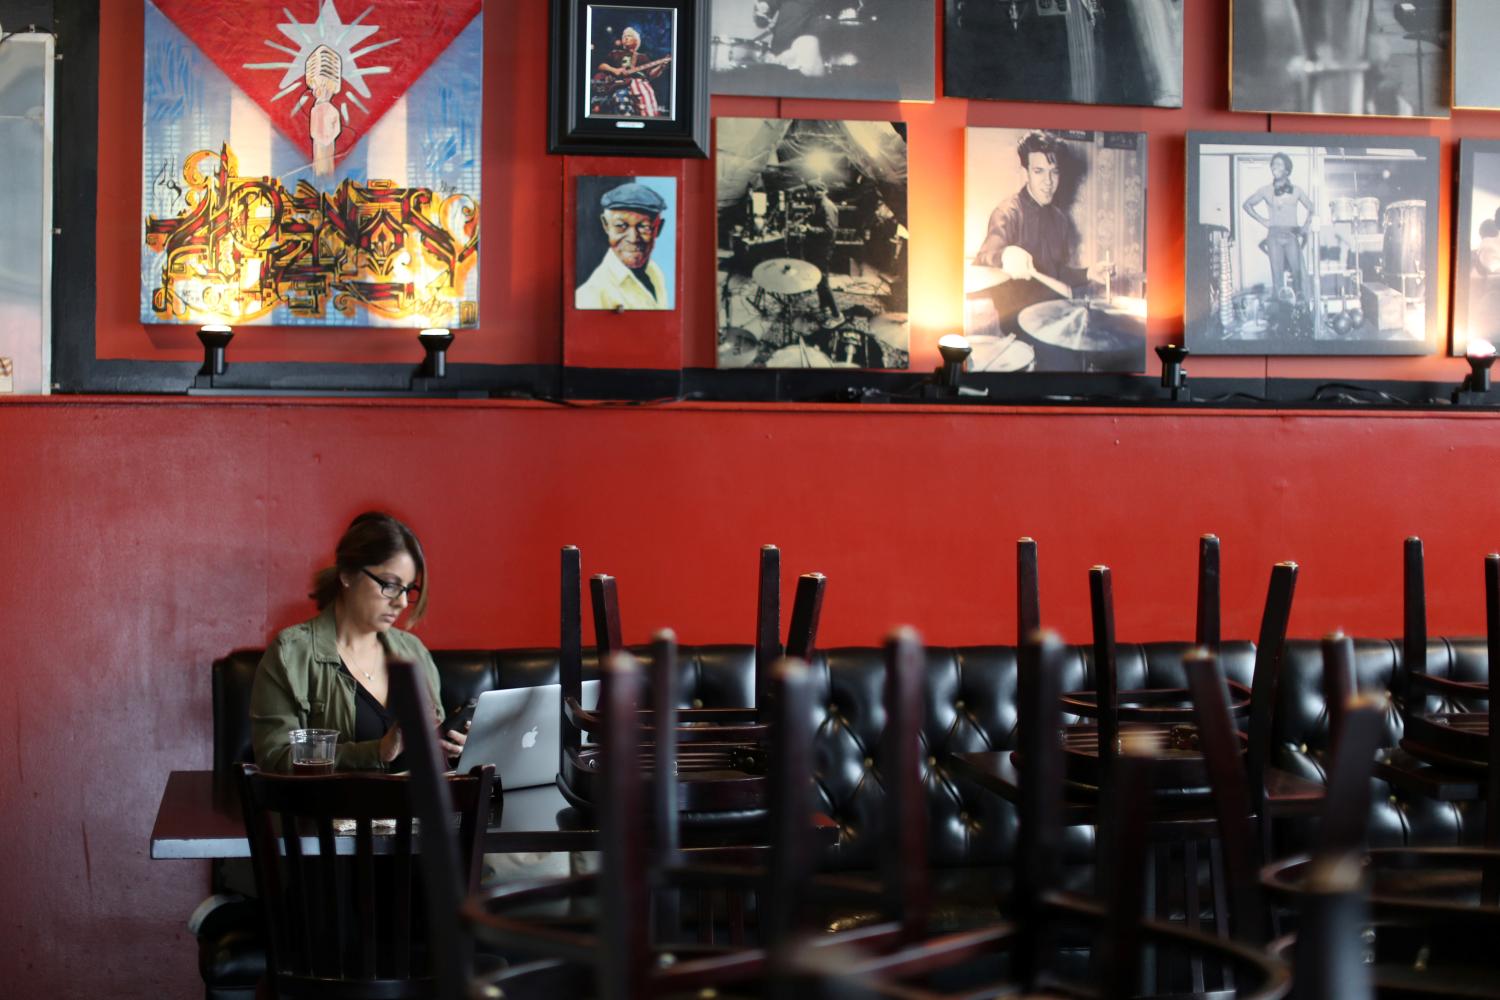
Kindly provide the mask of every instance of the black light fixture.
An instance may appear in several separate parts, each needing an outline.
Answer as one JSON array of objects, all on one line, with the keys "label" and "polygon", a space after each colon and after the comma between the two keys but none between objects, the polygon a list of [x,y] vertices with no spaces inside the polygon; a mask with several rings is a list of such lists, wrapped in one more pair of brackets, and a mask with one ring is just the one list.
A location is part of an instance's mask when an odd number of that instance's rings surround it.
[{"label": "black light fixture", "polygon": [[212,387],[214,377],[222,377],[227,369],[226,350],[234,335],[231,327],[226,325],[206,325],[199,328],[197,335],[204,348],[204,361],[194,381],[194,387]]},{"label": "black light fixture", "polygon": [[938,346],[943,362],[942,366],[938,369],[939,385],[944,395],[955,396],[959,394],[965,365],[972,352],[972,348],[967,338],[959,334],[946,334],[939,339]]},{"label": "black light fixture", "polygon": [[425,353],[423,362],[417,373],[419,377],[431,379],[444,379],[446,375],[446,354],[455,339],[451,331],[445,328],[431,328],[420,331],[419,340]]},{"label": "black light fixture", "polygon": [[1161,386],[1170,390],[1172,401],[1191,401],[1191,391],[1187,385],[1187,373],[1183,366],[1183,362],[1190,352],[1185,346],[1173,343],[1155,347],[1155,352],[1162,363]]},{"label": "black light fixture", "polygon": [[1454,405],[1480,405],[1490,402],[1489,395],[1491,388],[1491,368],[1496,358],[1494,345],[1482,339],[1470,339],[1466,352],[1465,359],[1471,370],[1451,396]]}]

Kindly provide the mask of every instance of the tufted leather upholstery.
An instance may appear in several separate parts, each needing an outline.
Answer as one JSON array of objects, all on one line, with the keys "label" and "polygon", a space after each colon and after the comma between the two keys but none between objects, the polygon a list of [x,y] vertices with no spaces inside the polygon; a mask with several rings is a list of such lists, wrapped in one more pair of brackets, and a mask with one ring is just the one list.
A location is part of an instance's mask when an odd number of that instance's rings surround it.
[{"label": "tufted leather upholstery", "polygon": [[[1329,740],[1329,713],[1322,685],[1322,653],[1317,640],[1289,640],[1278,686],[1273,761],[1276,766],[1311,780],[1326,782],[1324,762]],[[1371,847],[1385,847],[1472,843],[1483,833],[1483,805],[1440,803],[1422,796],[1409,797],[1396,792],[1385,782],[1375,778],[1370,831]],[[1467,681],[1484,681],[1487,677],[1487,650],[1484,638],[1434,638],[1428,641],[1425,673]],[[1356,689],[1362,694],[1389,694],[1395,674],[1401,669],[1402,647],[1401,640],[1355,639]],[[1399,704],[1392,698],[1386,705],[1384,747],[1398,746],[1404,730]],[[1430,695],[1424,701],[1423,712],[1458,711],[1484,706],[1483,700],[1463,705]]]}]

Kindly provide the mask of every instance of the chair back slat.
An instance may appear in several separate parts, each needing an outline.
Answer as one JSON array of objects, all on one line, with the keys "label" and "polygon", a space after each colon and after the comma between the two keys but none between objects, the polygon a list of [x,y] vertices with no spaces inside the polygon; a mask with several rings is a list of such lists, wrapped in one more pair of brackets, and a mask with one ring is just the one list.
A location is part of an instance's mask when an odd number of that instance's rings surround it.
[{"label": "chair back slat", "polygon": [[376,918],[378,907],[374,854],[372,820],[365,815],[356,819],[355,862],[356,897],[359,920],[359,977],[365,979],[376,978],[377,925]]},{"label": "chair back slat", "polygon": [[[1184,662],[1197,725],[1200,748],[1208,774],[1222,852],[1229,877],[1231,928],[1234,937],[1258,944],[1264,943],[1268,929],[1257,874],[1261,853],[1251,832],[1252,798],[1247,786],[1247,772],[1241,756],[1239,738],[1229,707],[1227,689],[1217,656],[1201,646],[1190,652]],[[1215,900],[1216,909],[1225,903]]]},{"label": "chair back slat", "polygon": [[888,912],[901,922],[903,936],[910,941],[922,938],[927,932],[929,903],[927,830],[928,810],[922,783],[922,728],[926,715],[925,654],[917,632],[909,627],[896,630],[885,642],[886,669],[884,698],[886,713],[882,752],[886,796],[881,865]]},{"label": "chair back slat", "polygon": [[1215,534],[1203,534],[1199,540],[1198,573],[1195,630],[1195,644],[1217,651],[1221,643],[1221,596],[1220,541]]},{"label": "chair back slat", "polygon": [[1110,761],[1117,752],[1119,731],[1118,695],[1114,611],[1112,592],[1112,575],[1108,566],[1097,565],[1089,570],[1094,654],[1095,686],[1098,717],[1098,750],[1101,772],[1107,774]]},{"label": "chair back slat", "polygon": [[[1264,815],[1266,769],[1269,765],[1272,740],[1272,726],[1278,680],[1298,572],[1296,562],[1284,561],[1273,565],[1257,642],[1251,685],[1251,701],[1247,737],[1246,768],[1254,815]],[[1262,831],[1268,832],[1268,824]]]},{"label": "chair back slat", "polygon": [[394,854],[392,861],[393,875],[392,887],[394,898],[392,906],[394,922],[390,976],[397,979],[409,978],[412,973],[412,931],[413,927],[412,900],[412,820],[410,816],[397,817]]},{"label": "chair back slat", "polygon": [[1357,690],[1353,644],[1352,640],[1339,630],[1326,636],[1322,642],[1323,669],[1322,688],[1329,719],[1329,748],[1337,748],[1340,742],[1344,711]]},{"label": "chair back slat", "polygon": [[599,984],[603,1000],[632,1000],[643,993],[649,960],[649,930],[643,790],[640,770],[635,764],[640,752],[640,698],[642,683],[640,663],[627,652],[614,652],[602,661],[604,677],[601,694],[605,727],[601,746],[605,767],[600,814],[602,849],[601,896],[602,942]]},{"label": "chair back slat", "polygon": [[781,562],[779,549],[773,545],[764,545],[760,552],[757,595],[754,692],[756,709],[764,710],[773,665],[783,652],[780,635],[781,605],[780,601],[781,591],[780,584]]},{"label": "chair back slat", "polygon": [[[342,964],[349,942],[348,911],[342,903],[346,880],[342,864],[326,864],[317,866],[321,893],[321,908],[317,921],[321,940],[313,955],[313,964],[331,978],[342,977]],[[319,817],[315,823],[320,855],[324,857],[335,857],[337,852],[332,817]]]},{"label": "chair back slat", "polygon": [[1015,954],[1017,980],[1028,989],[1034,986],[1039,971],[1038,958],[1043,895],[1057,886],[1060,861],[1062,791],[1064,770],[1059,735],[1061,724],[1060,680],[1063,646],[1056,634],[1045,630],[1033,633],[1019,649],[1017,685],[1017,750],[1019,789],[1019,823],[1015,865],[1013,910],[1019,936]]},{"label": "chair back slat", "polygon": [[[292,950],[289,968],[308,973],[315,971],[315,958],[320,952],[315,943],[315,930],[319,925],[313,916],[306,869],[303,863],[298,817],[290,812],[284,811],[279,815],[285,860],[284,867],[285,874],[284,891],[288,891],[289,929],[288,943]],[[336,971],[339,966],[329,966]]]},{"label": "chair back slat", "polygon": [[[403,728],[405,758],[412,774],[408,786],[409,812],[414,812],[421,822],[421,849],[417,858],[421,872],[434,1000],[463,1000],[473,968],[473,938],[458,916],[463,896],[477,888],[485,822],[495,783],[493,764],[474,768],[463,778],[446,778],[447,763],[432,722],[437,716],[427,688],[414,665],[397,660],[390,664],[391,682],[390,704]],[[461,816],[457,837],[450,819],[456,810]]]},{"label": "chair back slat", "polygon": [[1410,688],[1411,675],[1426,672],[1427,623],[1424,554],[1423,541],[1414,535],[1405,539],[1403,553],[1403,655],[1402,668],[1392,680],[1393,694],[1416,704],[1405,704],[1406,710],[1420,710],[1423,694]]},{"label": "chair back slat", "polygon": [[[1348,701],[1342,711],[1338,742],[1333,745],[1316,853],[1329,856],[1364,851],[1371,806],[1371,782],[1375,754],[1383,737],[1382,705],[1374,699],[1355,697]],[[1325,654],[1329,647],[1325,639]],[[1339,645],[1348,644],[1344,638]]]},{"label": "chair back slat", "polygon": [[772,734],[768,748],[768,793],[771,821],[771,856],[777,861],[766,868],[762,902],[761,929],[764,944],[780,962],[791,947],[796,914],[812,869],[812,854],[808,839],[809,820],[815,811],[813,753],[812,676],[806,662],[788,657],[778,660],[773,670],[771,694]]},{"label": "chair back slat", "polygon": [[[582,690],[581,552],[576,546],[568,545],[561,549],[560,629],[559,663],[562,705],[570,698],[581,704]],[[565,771],[569,751],[577,751],[581,746],[581,733],[568,717],[566,711],[561,711],[559,773]]]},{"label": "chair back slat", "polygon": [[815,647],[826,583],[826,579],[822,573],[807,573],[799,577],[794,596],[794,603],[786,646],[786,656],[810,662]]},{"label": "chair back slat", "polygon": [[600,663],[610,655],[623,649],[617,582],[614,577],[607,574],[595,574],[590,579],[597,650]]},{"label": "chair back slat", "polygon": [[[678,697],[677,650],[675,633],[668,629],[656,633],[652,645],[653,675],[652,685],[654,756],[651,809],[654,844],[654,864],[659,871],[679,863],[680,832],[679,827],[679,786],[676,772],[678,756],[677,721]],[[680,894],[674,890],[660,890],[657,895],[655,909],[657,937],[672,940],[680,933]]]},{"label": "chair back slat", "polygon": [[1025,642],[1027,637],[1041,628],[1039,589],[1038,547],[1036,541],[1029,537],[1020,537],[1017,542],[1017,634],[1016,643],[1018,648]]},{"label": "chair back slat", "polygon": [[1101,931],[1099,970],[1105,998],[1123,1000],[1137,995],[1142,976],[1142,919],[1145,912],[1148,838],[1147,834],[1148,810],[1140,807],[1152,794],[1153,759],[1133,751],[1117,755],[1109,772],[1110,782],[1103,805],[1099,868],[1103,894],[1111,918]]},{"label": "chair back slat", "polygon": [[1361,866],[1357,856],[1334,856],[1314,858],[1300,891],[1300,908],[1292,978],[1292,1000],[1371,1000],[1374,996],[1371,967],[1366,962],[1366,946],[1361,939],[1361,930],[1369,926],[1368,911],[1363,892]]},{"label": "chair back slat", "polygon": [[[1487,804],[1484,841],[1486,848],[1500,848],[1500,729],[1496,725],[1500,704],[1495,698],[1500,684],[1496,679],[1500,669],[1500,554],[1492,553],[1486,556],[1484,565],[1487,645],[1487,702],[1488,724],[1486,787]],[[1500,867],[1492,864],[1485,866],[1482,878],[1481,899],[1486,906],[1500,905]]]}]

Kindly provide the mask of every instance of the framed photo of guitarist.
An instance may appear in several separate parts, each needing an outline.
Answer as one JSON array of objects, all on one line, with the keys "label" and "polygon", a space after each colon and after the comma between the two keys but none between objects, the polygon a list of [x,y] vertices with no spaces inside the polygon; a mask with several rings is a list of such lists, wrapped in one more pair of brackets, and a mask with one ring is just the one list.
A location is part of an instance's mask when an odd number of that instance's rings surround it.
[{"label": "framed photo of guitarist", "polygon": [[706,53],[708,32],[706,0],[614,0],[600,3],[587,0],[553,0],[552,76],[549,153],[683,157],[707,156],[708,109]]}]

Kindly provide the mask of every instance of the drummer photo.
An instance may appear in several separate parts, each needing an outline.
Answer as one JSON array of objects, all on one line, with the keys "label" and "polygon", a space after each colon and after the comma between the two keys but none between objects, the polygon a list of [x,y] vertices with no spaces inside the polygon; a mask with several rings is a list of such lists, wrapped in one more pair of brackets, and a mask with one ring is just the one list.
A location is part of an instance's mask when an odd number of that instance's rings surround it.
[{"label": "drummer photo", "polygon": [[998,372],[1046,371],[1134,373],[1144,371],[1146,354],[1146,142],[1144,133],[1069,131],[1005,128],[965,129],[965,331],[972,348],[970,370]]},{"label": "drummer photo", "polygon": [[946,0],[944,27],[944,91],[947,96],[999,100],[1166,107],[1183,106],[1183,0]]},{"label": "drummer photo", "polygon": [[591,3],[586,9],[585,35],[588,40],[588,56],[582,65],[584,93],[588,93],[587,114],[589,118],[640,120],[675,119],[677,74],[675,65],[678,11],[669,7],[621,6]]},{"label": "drummer photo", "polygon": [[1450,23],[1454,7],[1485,10],[1493,4],[1442,0],[1232,0],[1230,110],[1248,112],[1393,117],[1450,118]]},{"label": "drummer photo", "polygon": [[935,18],[931,0],[711,0],[710,88],[713,93],[800,98],[931,101],[935,95]]},{"label": "drummer photo", "polygon": [[677,196],[676,177],[578,175],[576,181],[575,245],[576,249],[574,307],[581,310],[667,310],[675,307],[677,240]]},{"label": "drummer photo", "polygon": [[717,122],[717,258],[718,367],[723,368],[907,368],[909,364],[907,185],[907,148],[904,124],[885,122],[720,118]]},{"label": "drummer photo", "polygon": [[1438,297],[1438,144],[1436,139],[1329,135],[1326,134],[1188,133],[1187,220],[1185,239],[1185,338],[1190,351],[1203,354],[1419,355],[1432,353]]},{"label": "drummer photo", "polygon": [[1451,350],[1455,356],[1488,354],[1500,340],[1500,141],[1463,139],[1459,151],[1459,187],[1455,228],[1453,321]]}]

